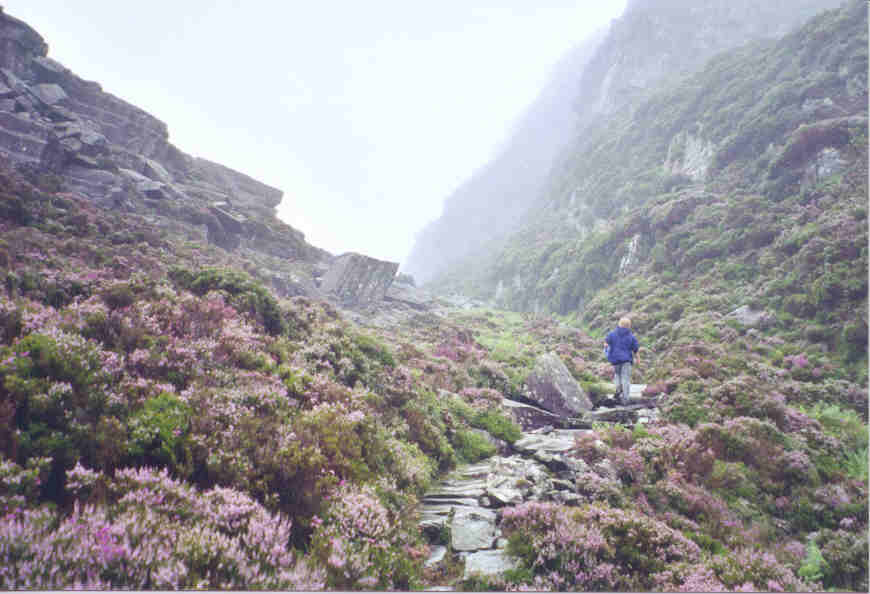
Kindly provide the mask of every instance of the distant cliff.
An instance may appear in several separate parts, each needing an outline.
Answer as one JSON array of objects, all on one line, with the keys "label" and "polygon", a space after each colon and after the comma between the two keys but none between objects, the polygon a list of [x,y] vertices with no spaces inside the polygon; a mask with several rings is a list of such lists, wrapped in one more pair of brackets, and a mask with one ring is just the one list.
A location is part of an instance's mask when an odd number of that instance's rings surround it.
[{"label": "distant cliff", "polygon": [[534,202],[553,191],[551,170],[561,171],[566,165],[566,153],[573,154],[586,137],[583,131],[594,121],[638,100],[665,80],[677,80],[699,69],[715,54],[756,39],[777,38],[821,10],[839,5],[839,0],[782,0],[760,4],[746,0],[717,0],[701,3],[690,0],[636,0],[629,3],[624,15],[613,21],[603,38],[596,37],[571,52],[554,72],[550,84],[530,110],[502,153],[479,171],[445,201],[443,214],[420,233],[404,269],[425,283],[452,269],[471,266],[487,252],[482,246],[516,228]]}]

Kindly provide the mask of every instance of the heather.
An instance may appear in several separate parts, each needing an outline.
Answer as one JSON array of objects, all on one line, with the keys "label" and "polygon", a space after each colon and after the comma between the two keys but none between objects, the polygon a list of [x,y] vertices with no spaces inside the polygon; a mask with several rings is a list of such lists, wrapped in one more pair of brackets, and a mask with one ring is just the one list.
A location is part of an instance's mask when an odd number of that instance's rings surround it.
[{"label": "heather", "polygon": [[[393,300],[354,312],[290,282],[301,269],[314,279],[315,263],[259,251],[237,232],[235,243],[192,222],[210,215],[200,207],[152,200],[129,208],[102,208],[48,173],[0,166],[0,579],[4,589],[144,589],[407,590],[442,584],[465,589],[724,591],[868,590],[867,165],[866,115],[847,81],[866,64],[866,27],[853,4],[813,20],[806,32],[716,58],[708,68],[595,127],[590,146],[581,145],[552,182],[561,189],[582,178],[607,222],[590,231],[547,226],[565,212],[541,215],[507,244],[494,272],[452,284],[479,296],[499,286],[497,302],[521,311],[453,306],[445,298],[401,306]],[[656,415],[636,422],[627,408],[605,421],[574,420],[581,429],[569,451],[535,460],[545,466],[502,485],[506,500],[487,502],[500,530],[492,539],[517,565],[494,575],[461,576],[464,558],[453,549],[434,567],[425,564],[436,545],[453,542],[448,531],[426,534],[419,524],[420,499],[457,467],[482,472],[475,463],[518,453],[525,433],[504,399],[529,405],[527,379],[540,355],[555,355],[599,411],[613,411],[612,369],[601,354],[603,336],[621,315],[629,315],[642,345],[633,378]],[[707,183],[659,168],[663,153],[674,162],[687,147],[674,140],[688,126],[719,143]],[[803,104],[828,94],[858,119],[822,118]],[[821,149],[835,149],[844,167],[827,177],[806,173]],[[532,486],[532,473],[561,486],[558,498]],[[605,164],[618,151],[628,164],[611,177]],[[837,30],[851,33],[831,51],[819,51]],[[798,68],[817,61],[831,71],[819,78]]]},{"label": "heather", "polygon": [[[461,386],[469,374],[453,368],[450,353],[399,355],[379,338],[352,326],[330,305],[301,297],[280,300],[269,286],[246,272],[240,258],[208,244],[152,232],[134,247],[114,238],[135,236],[149,226],[140,218],[96,209],[87,200],[59,193],[10,172],[4,179],[17,199],[18,216],[4,221],[5,287],[0,298],[3,454],[9,471],[3,486],[9,539],[35,542],[8,560],[17,573],[6,576],[10,587],[40,586],[223,587],[257,586],[281,588],[307,584],[407,587],[418,577],[420,560],[405,561],[405,551],[421,545],[419,533],[409,529],[408,511],[437,470],[490,452],[471,427],[486,427],[501,437],[516,439],[519,430],[495,408],[499,400],[472,388],[449,406],[458,412],[447,428],[448,403],[436,398],[438,388]],[[247,501],[283,527],[276,538],[285,549],[281,562],[253,567],[260,553],[239,544],[245,533],[204,525],[194,507],[212,499],[217,488]],[[130,550],[149,558],[161,555],[139,515],[156,513],[150,503],[160,499],[165,506],[165,529],[190,544],[155,566],[130,564],[119,557],[113,570],[100,570],[100,561],[87,561],[86,549],[58,549],[67,531],[78,525],[96,544],[104,527]],[[342,492],[360,488],[363,502],[406,531],[390,543],[350,524],[328,538],[349,552],[345,571],[336,570],[337,550],[320,556],[324,519],[353,515]],[[118,490],[119,476],[156,468],[184,497]],[[309,582],[296,566],[292,546],[304,551],[318,568]],[[224,550],[230,551],[238,568],[215,574]],[[30,576],[33,564],[57,565],[52,575]],[[66,582],[62,568],[78,564]],[[155,571],[169,581],[148,581]],[[127,505],[134,496],[141,506]]]},{"label": "heather", "polygon": [[[289,589],[409,589],[435,578],[421,569],[429,548],[414,519],[416,501],[442,472],[508,450],[521,431],[501,406],[502,397],[523,398],[523,381],[537,355],[553,351],[596,400],[609,395],[609,367],[600,357],[600,337],[554,318],[484,309],[413,315],[397,324],[366,328],[350,322],[330,304],[303,297],[279,298],[269,285],[236,265],[234,254],[167,235],[158,251],[124,249],[125,257],[151,257],[149,273],[85,263],[82,253],[112,249],[104,234],[78,235],[71,250],[66,231],[43,232],[54,193],[13,175],[12,180],[28,189],[33,216],[26,227],[7,221],[4,235],[10,264],[2,300],[3,522],[6,587],[262,588]],[[655,348],[644,347],[638,373],[660,396],[661,420],[645,426],[598,425],[571,454],[588,466],[575,480],[578,503],[530,502],[501,510],[502,529],[520,569],[466,586],[612,590],[862,589],[866,583],[867,514],[865,389],[845,377],[829,354],[807,345],[789,348],[774,334],[756,338],[717,315],[686,315]],[[137,218],[92,210],[94,225],[134,226]],[[641,336],[654,319],[648,312],[637,312]],[[192,250],[204,257],[194,269],[185,258]],[[67,208],[90,209],[88,202],[68,199]]]}]

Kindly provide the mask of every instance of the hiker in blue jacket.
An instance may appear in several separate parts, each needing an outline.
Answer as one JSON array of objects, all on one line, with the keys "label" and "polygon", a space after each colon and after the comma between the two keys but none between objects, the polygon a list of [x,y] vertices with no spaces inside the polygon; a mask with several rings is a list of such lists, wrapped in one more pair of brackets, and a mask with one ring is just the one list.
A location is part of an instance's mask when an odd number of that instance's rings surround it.
[{"label": "hiker in blue jacket", "polygon": [[617,397],[623,405],[627,404],[630,393],[630,380],[632,365],[634,361],[634,354],[638,352],[639,344],[636,338],[630,329],[632,321],[627,317],[622,317],[618,323],[618,327],[606,335],[605,343],[608,361],[614,366],[614,382],[617,386]]}]

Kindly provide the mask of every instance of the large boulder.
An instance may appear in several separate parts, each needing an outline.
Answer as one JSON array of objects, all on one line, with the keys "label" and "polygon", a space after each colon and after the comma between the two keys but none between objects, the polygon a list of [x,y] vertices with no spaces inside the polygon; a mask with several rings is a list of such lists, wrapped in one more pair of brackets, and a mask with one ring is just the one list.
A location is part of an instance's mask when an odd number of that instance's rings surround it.
[{"label": "large boulder", "polygon": [[561,360],[555,353],[548,353],[539,356],[532,371],[525,380],[527,390],[526,397],[543,408],[558,415],[568,417],[579,417],[584,412],[592,409],[593,405],[589,398]]},{"label": "large boulder", "polygon": [[380,260],[356,253],[346,253],[336,258],[331,267],[322,280],[321,287],[323,291],[336,297],[341,304],[349,307],[369,305],[383,300],[387,290],[391,285],[395,277],[399,264]]}]

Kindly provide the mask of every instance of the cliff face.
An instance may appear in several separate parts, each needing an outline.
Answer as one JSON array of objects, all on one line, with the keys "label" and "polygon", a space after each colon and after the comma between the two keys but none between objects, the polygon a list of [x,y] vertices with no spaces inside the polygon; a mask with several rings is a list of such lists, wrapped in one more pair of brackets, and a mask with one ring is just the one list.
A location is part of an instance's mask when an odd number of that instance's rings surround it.
[{"label": "cliff face", "polygon": [[724,50],[742,45],[751,40],[779,38],[821,10],[839,6],[840,0],[777,0],[761,3],[744,0],[713,0],[701,3],[684,0],[637,0],[629,3],[623,17],[614,21],[609,34],[583,72],[579,86],[578,107],[596,116],[610,114],[647,92],[662,80],[683,76],[697,70],[712,56]]},{"label": "cliff face", "polygon": [[[678,79],[698,70],[715,54],[753,40],[779,37],[817,12],[839,5],[839,0],[807,0],[766,2],[759,6],[755,2],[716,0],[702,4],[689,0],[638,0],[629,4],[623,17],[614,20],[603,39],[592,40],[566,58],[567,68],[557,68],[549,88],[530,110],[527,122],[534,118],[536,124],[520,127],[501,155],[475,175],[445,202],[444,214],[421,232],[404,269],[425,282],[446,272],[471,265],[486,255],[482,246],[516,228],[534,202],[552,191],[550,171],[560,172],[586,137],[587,126],[639,100],[664,81]],[[557,110],[567,115],[559,123],[541,116],[542,112]],[[536,155],[539,161],[531,163],[530,155]],[[560,89],[561,94],[552,94],[552,89]]]},{"label": "cliff face", "polygon": [[[238,251],[256,261],[279,293],[287,295],[303,294],[315,297],[329,296],[318,291],[319,279],[334,265],[334,256],[307,243],[302,232],[276,219],[275,209],[282,200],[282,191],[220,164],[187,155],[169,142],[166,124],[145,111],[104,91],[98,83],[81,79],[57,61],[47,57],[48,47],[42,37],[25,22],[0,12],[0,156],[30,177],[53,175],[63,189],[82,195],[104,208],[149,215],[156,226],[187,234],[192,239],[204,239],[227,250]],[[353,278],[362,272],[346,263],[339,267]],[[393,276],[387,268],[378,282],[389,286]],[[342,294],[343,302],[356,303],[353,295]]]}]

